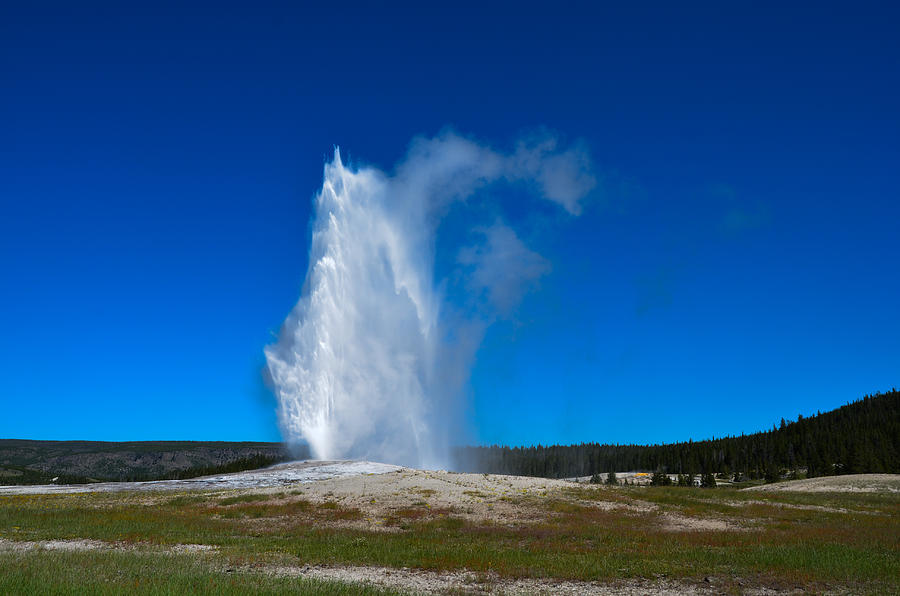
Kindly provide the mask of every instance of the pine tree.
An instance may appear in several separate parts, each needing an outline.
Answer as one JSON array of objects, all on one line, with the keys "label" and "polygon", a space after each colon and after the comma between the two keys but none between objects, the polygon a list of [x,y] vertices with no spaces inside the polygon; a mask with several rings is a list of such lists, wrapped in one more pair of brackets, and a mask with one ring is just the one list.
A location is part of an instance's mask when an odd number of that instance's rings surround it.
[{"label": "pine tree", "polygon": [[658,486],[669,486],[672,482],[668,475],[664,473],[662,469],[658,468],[656,472],[652,475],[651,480],[651,485]]}]

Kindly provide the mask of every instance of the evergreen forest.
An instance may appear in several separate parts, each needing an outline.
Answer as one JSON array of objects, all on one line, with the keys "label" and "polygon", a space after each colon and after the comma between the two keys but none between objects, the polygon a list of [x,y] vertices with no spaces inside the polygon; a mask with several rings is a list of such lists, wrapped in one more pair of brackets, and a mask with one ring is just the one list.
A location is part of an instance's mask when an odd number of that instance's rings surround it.
[{"label": "evergreen forest", "polygon": [[610,472],[640,471],[690,475],[717,475],[738,481],[764,479],[772,481],[787,477],[864,473],[900,473],[900,391],[894,390],[870,395],[831,411],[789,421],[783,419],[770,430],[752,434],[670,444],[626,445],[592,443],[527,447],[489,446],[462,447],[456,451],[458,468],[476,472],[559,478],[581,477]]}]

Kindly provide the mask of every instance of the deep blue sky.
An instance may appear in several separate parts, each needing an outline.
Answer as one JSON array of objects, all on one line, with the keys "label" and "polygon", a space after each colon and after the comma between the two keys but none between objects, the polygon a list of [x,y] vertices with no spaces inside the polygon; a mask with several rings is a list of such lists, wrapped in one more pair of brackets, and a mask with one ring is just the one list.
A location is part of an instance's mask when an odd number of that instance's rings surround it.
[{"label": "deep blue sky", "polygon": [[782,418],[834,408],[864,394],[900,385],[900,38],[893,3],[643,3],[549,3],[529,8],[519,3],[421,3],[355,6],[351,3],[204,5],[188,2],[131,11],[134,3],[31,4],[31,15],[5,2],[0,18],[0,437],[115,440],[164,439],[278,440],[274,400],[262,384],[263,350],[298,297],[306,267],[311,199],[334,144],[355,159],[388,168],[401,158],[411,137],[451,127],[502,148],[524,130],[546,127],[587,143],[596,161],[603,189],[579,219],[561,214],[548,226],[520,206],[506,213],[537,251],[552,261],[554,270],[522,305],[515,320],[491,328],[472,373],[470,414],[478,441],[515,443],[672,441],[759,430]]}]

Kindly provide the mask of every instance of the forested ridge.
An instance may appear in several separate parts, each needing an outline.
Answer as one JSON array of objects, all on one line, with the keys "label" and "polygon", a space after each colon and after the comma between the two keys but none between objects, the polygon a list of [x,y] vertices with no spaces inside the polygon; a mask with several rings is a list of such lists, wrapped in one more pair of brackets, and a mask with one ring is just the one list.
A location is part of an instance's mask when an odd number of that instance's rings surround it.
[{"label": "forested ridge", "polygon": [[791,421],[783,420],[771,430],[752,434],[670,444],[640,445],[617,445],[593,443],[528,447],[482,446],[460,448],[456,453],[459,468],[470,471],[558,478],[586,476],[613,471],[662,471],[669,474],[720,474],[742,478],[772,480],[789,473],[805,473],[809,477],[837,474],[862,473],[900,473],[900,391],[893,390],[868,396],[834,410]]},{"label": "forested ridge", "polygon": [[17,484],[45,484],[53,482],[67,484],[107,481],[137,481],[192,478],[199,476],[235,472],[268,466],[298,456],[303,457],[307,453],[291,453],[280,443],[250,442],[150,441],[124,442],[74,441],[43,441],[8,439],[0,439],[0,485]]}]

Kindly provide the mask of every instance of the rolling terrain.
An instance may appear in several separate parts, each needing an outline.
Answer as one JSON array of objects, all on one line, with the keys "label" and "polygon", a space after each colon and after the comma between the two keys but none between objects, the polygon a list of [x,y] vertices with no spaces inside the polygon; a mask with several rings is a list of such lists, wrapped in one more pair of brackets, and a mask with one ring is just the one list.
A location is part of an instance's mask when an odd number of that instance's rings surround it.
[{"label": "rolling terrain", "polygon": [[[841,476],[816,480],[825,491],[761,491],[715,488],[602,485],[542,478],[418,470],[358,462],[309,462],[223,476],[210,485],[189,480],[121,485],[111,492],[101,485],[54,487],[68,493],[43,494],[37,485],[0,494],[0,593],[60,592],[161,594],[175,592],[242,594],[246,592],[340,594],[662,594],[897,593],[900,568],[900,476]],[[804,481],[780,483],[802,489]]]}]

